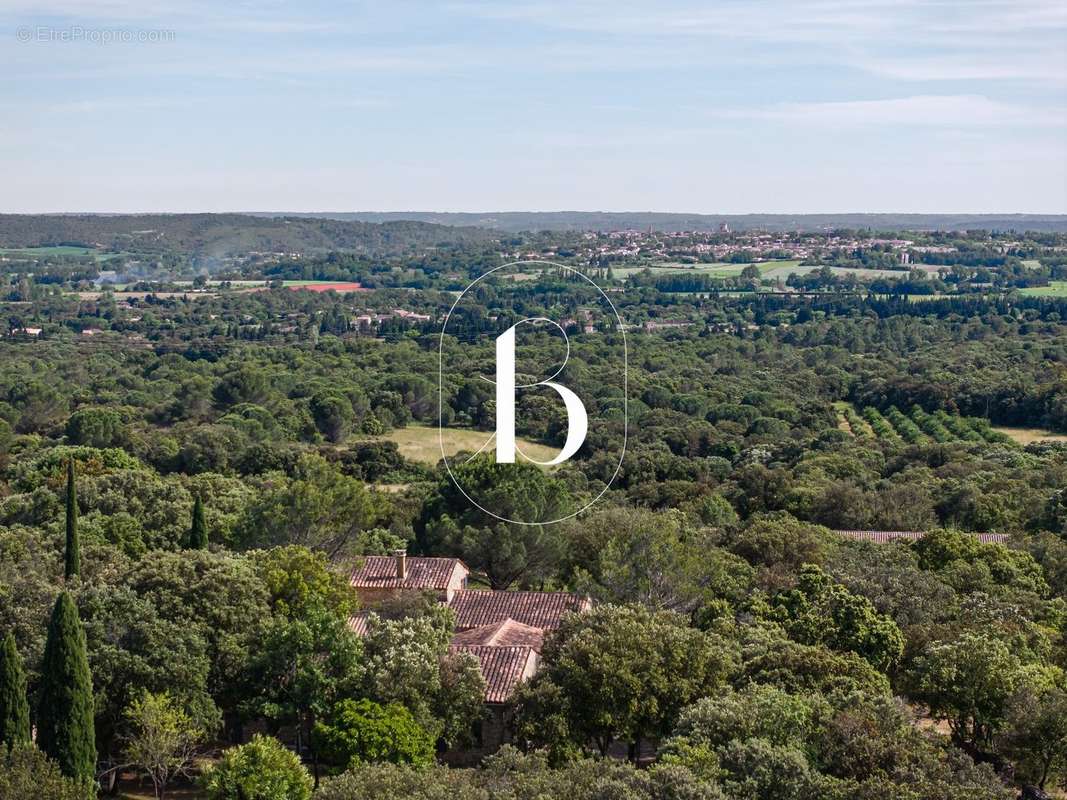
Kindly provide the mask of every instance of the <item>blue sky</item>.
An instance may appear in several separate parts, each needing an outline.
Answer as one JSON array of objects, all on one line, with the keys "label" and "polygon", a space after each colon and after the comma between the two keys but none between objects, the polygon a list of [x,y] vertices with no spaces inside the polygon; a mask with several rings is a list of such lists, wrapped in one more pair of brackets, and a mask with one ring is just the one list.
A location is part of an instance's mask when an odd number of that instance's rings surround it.
[{"label": "blue sky", "polygon": [[[444,210],[648,210],[713,213],[874,211],[961,212],[1067,212],[1067,3],[1042,0],[913,2],[908,0],[661,1],[595,0],[492,2],[173,2],[169,0],[0,0],[0,211]],[[80,30],[87,36],[164,32],[169,41],[61,41]]]}]

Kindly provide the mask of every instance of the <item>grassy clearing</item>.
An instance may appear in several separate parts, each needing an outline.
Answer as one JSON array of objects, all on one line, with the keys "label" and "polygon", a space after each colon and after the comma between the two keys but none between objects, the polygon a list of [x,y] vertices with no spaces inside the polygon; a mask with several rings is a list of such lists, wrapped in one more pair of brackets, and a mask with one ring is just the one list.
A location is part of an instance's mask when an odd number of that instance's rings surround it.
[{"label": "grassy clearing", "polygon": [[1019,290],[1022,295],[1038,296],[1067,297],[1067,281],[1051,281],[1048,287],[1030,287]]},{"label": "grassy clearing", "polygon": [[1025,445],[1032,443],[1045,441],[1050,442],[1067,442],[1067,435],[1036,428],[1021,428],[994,426],[993,430],[1009,437],[1013,440],[1020,444]]},{"label": "grassy clearing", "polygon": [[[409,425],[386,434],[384,438],[397,443],[400,454],[407,459],[416,462],[435,464],[441,459],[441,446],[439,442],[438,427]],[[493,444],[486,444],[492,433],[467,429],[446,429],[443,435],[444,451],[449,457],[462,450],[474,452],[485,446],[485,452],[492,450]],[[549,460],[557,455],[559,449],[516,437],[516,443],[521,450],[532,457],[541,461]]]},{"label": "grassy clearing", "polygon": [[[804,275],[822,268],[810,265],[800,266],[800,261],[783,261],[781,262],[767,262],[773,267],[763,274],[768,278],[784,280],[792,273]],[[836,275],[853,274],[861,278],[899,278],[906,277],[907,273],[903,271],[872,269],[853,267],[830,267],[831,272]]]},{"label": "grassy clearing", "polygon": [[745,267],[756,265],[762,275],[781,269],[795,271],[799,261],[793,260],[781,260],[753,263],[728,263],[724,262],[704,263],[663,262],[639,266],[612,267],[612,272],[616,279],[624,279],[634,274],[642,273],[646,268],[657,275],[682,274],[700,274],[723,278],[739,276]]},{"label": "grassy clearing", "polygon": [[97,251],[92,248],[73,246],[47,246],[43,247],[15,248],[0,248],[0,255],[7,256],[35,257],[56,256],[77,256],[96,255]]}]

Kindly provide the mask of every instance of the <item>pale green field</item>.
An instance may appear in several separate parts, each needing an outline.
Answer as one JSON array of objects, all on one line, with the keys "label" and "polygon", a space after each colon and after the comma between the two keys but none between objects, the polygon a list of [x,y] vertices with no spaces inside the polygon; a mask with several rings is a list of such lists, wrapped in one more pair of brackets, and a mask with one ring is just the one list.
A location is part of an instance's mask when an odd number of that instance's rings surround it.
[{"label": "pale green field", "polygon": [[[441,459],[441,447],[439,441],[437,427],[410,425],[404,428],[398,428],[382,437],[398,444],[399,453],[410,461],[435,464]],[[444,450],[447,456],[451,456],[463,450],[473,453],[485,447],[482,452],[492,452],[494,445],[486,443],[493,433],[467,429],[444,429]],[[516,444],[523,452],[540,461],[550,460],[558,454],[558,449],[516,437]]]},{"label": "pale green field", "polygon": [[[744,268],[753,265],[746,263],[735,264],[722,262],[712,263],[689,264],[674,262],[662,262],[643,266],[612,267],[612,272],[616,279],[624,279],[648,269],[657,275],[672,274],[699,274],[723,278],[740,276]],[[781,260],[779,261],[758,262],[754,264],[760,271],[761,275],[766,275],[775,270],[784,269],[795,271],[799,261],[791,260]]]},{"label": "pale green field", "polygon": [[72,246],[47,246],[45,247],[13,248],[0,248],[0,255],[33,257],[42,256],[52,256],[71,255],[82,256],[96,254],[96,250],[91,248]]},{"label": "pale green field", "polygon": [[99,258],[100,254],[91,247],[79,247],[64,244],[48,247],[0,247],[0,256],[19,256],[25,258],[35,258],[39,256],[95,256]]},{"label": "pale green field", "polygon": [[90,256],[99,262],[119,258],[129,254],[122,252],[101,252],[95,249],[77,246],[47,246],[43,247],[17,248],[0,248],[0,257],[33,258],[52,256]]},{"label": "pale green field", "polygon": [[1050,285],[1046,287],[1032,287],[1021,289],[1020,293],[1025,295],[1036,296],[1063,297],[1067,297],[1067,281],[1050,281]]},{"label": "pale green field", "polygon": [[[871,269],[854,267],[830,267],[831,272],[836,275],[854,274],[863,278],[898,278],[907,277],[907,273],[903,271]],[[815,266],[799,266],[799,261],[777,262],[779,266],[766,272],[765,277],[785,280],[791,272],[802,276],[822,268]]]},{"label": "pale green field", "polygon": [[1036,442],[1046,441],[1049,442],[1067,442],[1067,435],[1054,433],[1046,430],[1033,428],[1014,428],[1010,427],[994,426],[993,430],[1006,435],[1018,443],[1024,445]]}]

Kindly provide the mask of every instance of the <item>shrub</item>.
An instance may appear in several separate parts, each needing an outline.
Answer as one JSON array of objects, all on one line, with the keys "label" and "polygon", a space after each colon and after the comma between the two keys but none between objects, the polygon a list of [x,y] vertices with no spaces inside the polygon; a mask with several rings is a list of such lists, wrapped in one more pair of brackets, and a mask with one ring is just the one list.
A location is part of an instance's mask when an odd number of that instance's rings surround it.
[{"label": "shrub", "polygon": [[250,742],[225,751],[219,763],[206,771],[202,780],[209,800],[310,800],[312,787],[312,778],[297,756],[272,737],[257,735]]},{"label": "shrub", "polygon": [[42,752],[31,745],[19,746],[10,751],[0,744],[0,796],[5,800],[85,800],[87,792],[77,782],[64,776],[55,762],[48,759]]},{"label": "shrub", "polygon": [[366,699],[342,701],[334,710],[334,715],[330,724],[319,722],[314,731],[316,746],[327,763],[343,768],[351,768],[365,763],[386,762],[401,764],[428,764],[433,761],[435,744],[433,735],[420,726],[407,708],[395,702],[384,706]]}]

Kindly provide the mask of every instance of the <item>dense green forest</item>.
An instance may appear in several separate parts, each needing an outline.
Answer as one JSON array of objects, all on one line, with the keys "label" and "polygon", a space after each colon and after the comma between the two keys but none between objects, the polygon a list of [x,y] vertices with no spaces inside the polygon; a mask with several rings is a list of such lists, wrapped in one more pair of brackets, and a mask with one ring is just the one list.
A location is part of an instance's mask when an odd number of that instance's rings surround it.
[{"label": "dense green forest", "polygon": [[[390,798],[863,798],[1010,798],[1025,784],[1051,792],[1067,781],[1067,298],[1020,295],[1004,282],[1015,264],[952,263],[952,271],[999,270],[1003,290],[917,299],[890,286],[811,286],[819,291],[729,292],[685,276],[608,276],[608,262],[585,265],[610,291],[625,331],[596,310],[595,290],[554,270],[486,289],[479,299],[492,313],[464,315],[441,347],[441,322],[459,287],[507,258],[480,235],[437,248],[437,229],[366,225],[366,249],[248,263],[193,286],[154,276],[138,291],[85,286],[79,260],[9,267],[0,353],[0,636],[0,740],[18,746],[0,758],[0,797],[85,797],[96,780],[105,792],[136,769],[163,787],[193,776],[207,798],[230,798],[242,779],[283,787],[267,797],[342,800]],[[393,434],[437,425],[491,432],[495,411],[491,385],[460,368],[492,351],[469,341],[533,315],[571,321],[570,358],[560,377],[601,421],[574,459],[552,471],[471,460],[465,478],[521,484],[524,504],[546,520],[609,489],[590,511],[559,525],[509,525],[472,508],[436,462],[405,457]],[[456,621],[450,609],[425,599],[380,608],[364,637],[347,624],[359,602],[346,577],[361,558],[406,547],[411,555],[461,557],[482,588],[577,591],[595,602],[547,636],[536,676],[521,685],[513,709],[514,742],[471,769],[444,765],[435,755],[469,746],[485,687],[475,662],[449,649]],[[519,394],[518,434],[559,448],[567,431],[563,409],[545,393]],[[836,530],[923,531],[924,538],[885,544],[843,538]],[[87,218],[51,244],[112,237],[106,218]],[[282,280],[357,280],[363,291],[296,291]],[[629,369],[625,399],[607,353],[626,337]],[[565,252],[576,240],[531,233],[521,241]],[[175,264],[201,248],[195,224],[182,237]],[[346,222],[304,221],[324,236]],[[608,455],[628,438],[619,475]],[[1006,543],[982,543],[977,533],[1008,534]],[[550,355],[557,343],[546,335],[533,346]],[[40,752],[25,747],[32,719]],[[1046,283],[1058,263],[1043,251]],[[273,235],[249,225],[240,238]]]}]

